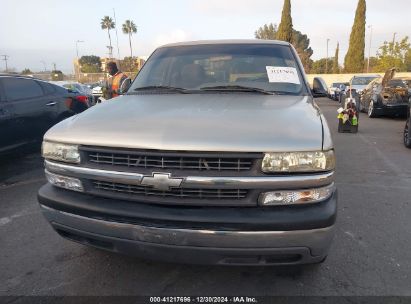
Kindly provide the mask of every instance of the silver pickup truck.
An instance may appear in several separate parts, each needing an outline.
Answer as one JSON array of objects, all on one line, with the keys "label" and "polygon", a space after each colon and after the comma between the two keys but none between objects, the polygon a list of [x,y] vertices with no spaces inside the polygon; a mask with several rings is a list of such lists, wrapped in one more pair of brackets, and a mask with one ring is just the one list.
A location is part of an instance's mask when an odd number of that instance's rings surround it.
[{"label": "silver pickup truck", "polygon": [[126,93],[61,122],[46,133],[42,148],[48,183],[39,190],[38,199],[44,215],[54,229],[64,238],[87,245],[146,258],[185,263],[236,265],[291,265],[323,262],[332,240],[337,208],[337,194],[334,183],[335,160],[332,139],[325,119],[314,102],[303,68],[295,50],[289,43],[277,41],[241,40],[176,43],[160,47],[150,57]]}]

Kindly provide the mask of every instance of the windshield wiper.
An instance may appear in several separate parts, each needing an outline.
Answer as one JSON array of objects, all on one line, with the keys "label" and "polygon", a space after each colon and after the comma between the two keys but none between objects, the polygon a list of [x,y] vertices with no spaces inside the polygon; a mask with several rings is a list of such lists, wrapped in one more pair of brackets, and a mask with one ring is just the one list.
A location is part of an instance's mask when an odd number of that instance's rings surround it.
[{"label": "windshield wiper", "polygon": [[159,90],[172,91],[182,93],[189,93],[189,90],[184,88],[168,86],[154,85],[152,86],[147,86],[135,88],[134,91],[138,91],[153,90]]},{"label": "windshield wiper", "polygon": [[221,86],[213,86],[201,87],[200,90],[209,91],[218,91],[239,92],[256,92],[268,95],[275,95],[279,94],[277,92],[267,91],[266,90],[254,87],[243,86],[239,85],[223,85]]}]

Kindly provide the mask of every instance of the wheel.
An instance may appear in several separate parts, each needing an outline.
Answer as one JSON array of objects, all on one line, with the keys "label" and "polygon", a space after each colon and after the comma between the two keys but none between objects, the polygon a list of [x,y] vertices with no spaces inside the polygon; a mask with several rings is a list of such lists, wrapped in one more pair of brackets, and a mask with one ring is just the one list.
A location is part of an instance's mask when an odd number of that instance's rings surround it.
[{"label": "wheel", "polygon": [[404,130],[403,137],[404,141],[404,145],[408,148],[411,148],[411,139],[410,135],[411,131],[411,116],[406,122],[406,124]]},{"label": "wheel", "polygon": [[376,110],[374,106],[374,102],[371,100],[368,107],[368,117],[370,118],[374,118],[378,115],[376,115]]}]

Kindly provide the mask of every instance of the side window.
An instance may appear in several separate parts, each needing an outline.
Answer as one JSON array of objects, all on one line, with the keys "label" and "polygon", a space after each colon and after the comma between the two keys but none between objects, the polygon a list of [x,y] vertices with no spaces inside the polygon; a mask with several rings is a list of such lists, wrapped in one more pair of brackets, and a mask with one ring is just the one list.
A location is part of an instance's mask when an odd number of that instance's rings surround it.
[{"label": "side window", "polygon": [[39,82],[41,86],[42,86],[44,90],[46,95],[50,95],[54,93],[56,92],[54,91],[56,91],[54,86],[46,82]]},{"label": "side window", "polygon": [[18,78],[5,77],[3,80],[3,89],[4,87],[6,97],[8,101],[12,101],[31,98],[39,97],[44,95],[43,91],[40,85],[36,81],[28,79]]}]

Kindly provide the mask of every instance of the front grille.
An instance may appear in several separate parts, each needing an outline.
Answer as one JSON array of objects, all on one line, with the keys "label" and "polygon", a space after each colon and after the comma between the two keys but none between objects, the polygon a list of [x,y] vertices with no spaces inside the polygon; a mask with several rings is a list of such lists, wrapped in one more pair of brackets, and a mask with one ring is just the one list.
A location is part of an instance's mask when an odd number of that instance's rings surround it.
[{"label": "front grille", "polygon": [[108,191],[114,193],[120,193],[141,196],[175,197],[179,198],[200,199],[244,199],[247,195],[248,191],[243,189],[207,189],[173,188],[167,191],[157,190],[149,186],[133,185],[100,181],[93,180],[92,183],[93,187],[98,190]]},{"label": "front grille", "polygon": [[197,156],[193,154],[188,155],[184,153],[151,152],[137,151],[130,152],[126,151],[114,152],[94,150],[86,149],[87,161],[94,164],[107,166],[107,165],[133,168],[159,169],[182,170],[215,171],[244,171],[251,170],[256,157],[240,157],[222,154],[216,155],[201,155]]}]

